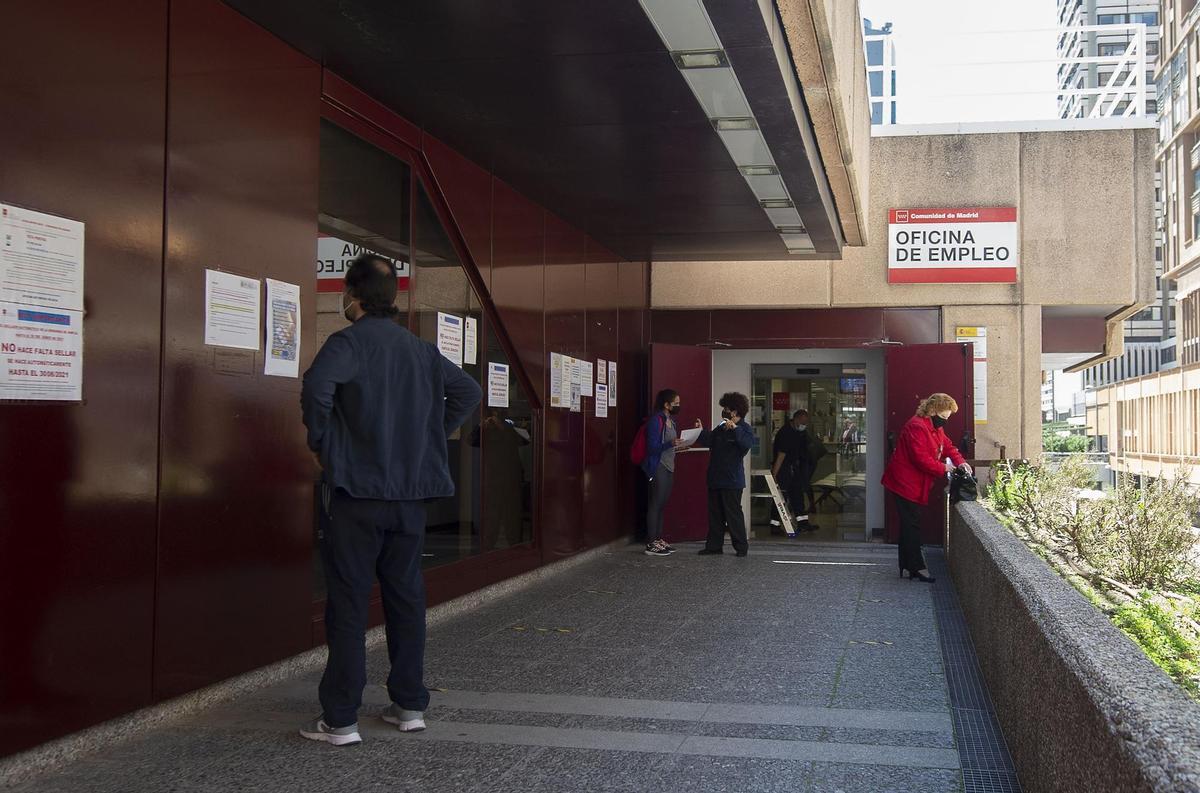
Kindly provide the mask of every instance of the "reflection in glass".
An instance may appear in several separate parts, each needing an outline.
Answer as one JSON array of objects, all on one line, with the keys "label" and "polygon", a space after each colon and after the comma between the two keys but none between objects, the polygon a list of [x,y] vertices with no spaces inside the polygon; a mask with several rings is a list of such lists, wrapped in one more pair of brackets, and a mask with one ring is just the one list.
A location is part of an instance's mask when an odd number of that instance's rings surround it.
[{"label": "reflection in glass", "polygon": [[[482,550],[487,551],[530,543],[533,536],[533,495],[535,432],[532,409],[524,389],[516,377],[510,376],[508,391],[508,407],[485,407],[483,424],[478,436],[482,447],[484,511],[482,533]],[[509,360],[489,324],[486,350],[488,362],[509,364]]]}]

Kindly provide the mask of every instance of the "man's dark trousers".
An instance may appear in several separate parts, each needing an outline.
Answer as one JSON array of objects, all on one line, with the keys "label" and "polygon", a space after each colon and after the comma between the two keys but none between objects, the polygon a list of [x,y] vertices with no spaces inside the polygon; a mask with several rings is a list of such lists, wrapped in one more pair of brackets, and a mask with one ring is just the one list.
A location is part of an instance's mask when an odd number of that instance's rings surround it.
[{"label": "man's dark trousers", "polygon": [[708,494],[708,520],[709,528],[706,544],[706,549],[715,551],[723,549],[725,532],[728,528],[733,549],[738,552],[745,552],[749,547],[742,503],[742,489],[709,489]]},{"label": "man's dark trousers", "polygon": [[354,499],[341,490],[322,494],[326,499],[321,522],[322,534],[320,542],[327,591],[325,626],[330,655],[319,689],[324,721],[333,728],[355,724],[366,680],[365,634],[368,622],[369,600],[375,577],[380,581],[391,670],[386,684],[391,700],[405,710],[426,711],[430,695],[423,682],[423,659],[426,634],[425,591],[421,567],[426,513],[423,502]]}]

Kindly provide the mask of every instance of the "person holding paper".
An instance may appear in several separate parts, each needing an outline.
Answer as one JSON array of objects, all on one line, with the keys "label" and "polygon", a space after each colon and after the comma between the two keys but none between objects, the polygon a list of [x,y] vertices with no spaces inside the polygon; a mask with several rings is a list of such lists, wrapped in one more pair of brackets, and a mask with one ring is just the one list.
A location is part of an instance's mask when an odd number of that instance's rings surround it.
[{"label": "person holding paper", "polygon": [[373,583],[379,577],[391,669],[386,686],[392,704],[380,715],[403,732],[422,730],[430,695],[423,682],[426,606],[421,563],[425,532],[425,501],[452,496],[455,488],[448,463],[448,439],[480,405],[481,387],[430,343],[417,338],[396,321],[397,278],[394,264],[381,256],[365,253],[354,260],[345,275],[344,313],[351,324],[328,339],[304,376],[301,401],[308,445],[322,470],[322,503],[319,542],[327,589],[325,628],[330,653],[318,693],[323,712],[300,730],[302,737],[335,745],[360,743],[357,716],[366,679],[365,635]]},{"label": "person holding paper", "polygon": [[649,479],[649,493],[647,515],[647,544],[644,551],[646,555],[663,557],[671,554],[676,550],[663,540],[663,514],[673,486],[675,466],[675,452],[686,445],[679,437],[675,419],[681,408],[680,395],[672,389],[664,389],[655,397],[655,413],[645,423],[641,431],[645,433],[645,447],[646,453],[641,465],[643,471]]},{"label": "person holding paper", "polygon": [[707,474],[709,530],[705,547],[699,555],[717,555],[723,553],[724,535],[728,530],[733,548],[739,558],[748,555],[748,539],[742,504],[742,495],[746,485],[744,459],[754,442],[754,432],[744,418],[749,411],[749,400],[743,393],[731,392],[723,395],[719,402],[723,421],[713,431],[701,430],[699,444],[711,449]]}]

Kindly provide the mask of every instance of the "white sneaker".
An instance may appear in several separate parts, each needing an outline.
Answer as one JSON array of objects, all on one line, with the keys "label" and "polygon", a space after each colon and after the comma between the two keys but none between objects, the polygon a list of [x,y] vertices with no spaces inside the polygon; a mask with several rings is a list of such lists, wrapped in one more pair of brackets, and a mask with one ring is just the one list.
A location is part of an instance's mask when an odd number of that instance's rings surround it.
[{"label": "white sneaker", "polygon": [[357,724],[350,725],[342,728],[333,728],[326,724],[322,717],[318,717],[300,729],[300,735],[310,740],[326,742],[336,746],[341,746],[361,743],[361,738],[359,734]]},{"label": "white sneaker", "polygon": [[424,720],[424,713],[419,711],[406,710],[393,703],[381,715],[382,719],[386,722],[397,726],[399,732],[418,732],[426,729],[426,724]]}]

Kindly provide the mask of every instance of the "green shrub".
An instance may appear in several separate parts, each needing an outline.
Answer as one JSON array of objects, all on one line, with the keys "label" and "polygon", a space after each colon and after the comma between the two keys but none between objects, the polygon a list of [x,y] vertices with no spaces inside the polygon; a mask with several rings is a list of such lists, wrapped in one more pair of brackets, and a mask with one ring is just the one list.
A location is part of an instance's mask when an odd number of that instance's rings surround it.
[{"label": "green shrub", "polygon": [[1173,618],[1144,594],[1140,599],[1121,607],[1113,617],[1113,622],[1135,641],[1153,662],[1193,696],[1200,696],[1200,660],[1197,649],[1175,626]]},{"label": "green shrub", "polygon": [[1135,587],[1156,588],[1182,587],[1197,574],[1192,561],[1198,539],[1192,524],[1198,503],[1184,472],[1171,479],[1156,479],[1140,488],[1134,487],[1131,481],[1123,479],[1110,497],[1110,520],[1109,539],[1111,543],[1109,573],[1116,579]]}]

